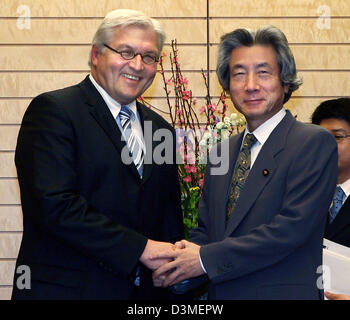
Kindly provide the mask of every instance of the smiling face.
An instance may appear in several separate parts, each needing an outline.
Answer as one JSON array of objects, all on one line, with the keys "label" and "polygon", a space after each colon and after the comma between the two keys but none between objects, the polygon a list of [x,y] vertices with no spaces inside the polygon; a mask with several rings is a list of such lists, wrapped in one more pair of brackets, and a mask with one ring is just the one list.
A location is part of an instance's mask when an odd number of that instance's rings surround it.
[{"label": "smiling face", "polygon": [[[111,50],[106,48],[103,52],[99,52],[98,48],[94,46],[92,49],[92,63],[91,74],[99,85],[114,99],[122,105],[127,105],[143,94],[146,89],[150,86],[155,76],[157,69],[157,63],[146,65],[139,54],[130,60],[125,60],[120,54],[116,53]],[[147,53],[158,56],[158,45],[156,32],[151,29],[138,26],[117,27],[112,40],[108,45],[112,48],[121,51],[130,49],[136,53],[146,54]]]},{"label": "smiling face", "polygon": [[288,86],[282,86],[280,78],[280,72],[274,49],[270,46],[255,45],[250,47],[239,47],[232,50],[229,63],[230,73],[230,83],[229,88],[231,98],[237,110],[243,114],[247,121],[250,131],[254,131],[259,126],[276,114],[283,106],[284,95],[288,90]]}]

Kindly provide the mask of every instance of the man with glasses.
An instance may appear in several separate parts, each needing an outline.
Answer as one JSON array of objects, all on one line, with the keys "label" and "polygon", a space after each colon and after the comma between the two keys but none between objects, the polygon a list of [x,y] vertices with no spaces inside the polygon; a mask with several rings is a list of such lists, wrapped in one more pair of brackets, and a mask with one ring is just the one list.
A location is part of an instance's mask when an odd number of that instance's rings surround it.
[{"label": "man with glasses", "polygon": [[[159,23],[139,12],[131,10],[114,10],[107,15],[94,36],[90,56],[91,74],[77,85],[40,95],[33,100],[25,113],[18,139],[15,158],[21,192],[24,227],[23,238],[16,266],[27,265],[31,272],[30,289],[20,289],[17,285],[20,274],[15,274],[13,299],[168,299],[167,289],[153,288],[151,272],[168,259],[149,260],[152,254],[173,249],[172,243],[184,237],[177,168],[174,160],[160,164],[153,162],[153,151],[162,141],[146,143],[153,137],[144,136],[147,131],[152,135],[158,129],[170,130],[175,140],[174,131],[163,118],[136,100],[151,84],[156,74],[158,58],[163,46],[165,35]],[[173,152],[175,157],[175,142]]]},{"label": "man with glasses", "polygon": [[[338,146],[338,175],[336,191],[334,195],[334,199],[329,211],[328,222],[325,231],[325,238],[345,246],[350,247],[350,202],[349,198],[350,190],[350,98],[339,98],[322,102],[315,110],[312,116],[312,123],[322,126],[335,136]],[[350,299],[350,296],[326,292],[327,299],[337,300]]]}]

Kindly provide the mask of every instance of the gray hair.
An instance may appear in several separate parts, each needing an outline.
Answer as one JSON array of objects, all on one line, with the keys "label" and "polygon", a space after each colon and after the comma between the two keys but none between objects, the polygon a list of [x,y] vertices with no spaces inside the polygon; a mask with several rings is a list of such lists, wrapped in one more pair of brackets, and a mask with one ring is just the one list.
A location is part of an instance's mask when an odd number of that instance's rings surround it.
[{"label": "gray hair", "polygon": [[229,84],[230,76],[229,63],[232,50],[244,46],[248,47],[259,44],[260,45],[270,45],[274,48],[280,72],[280,77],[282,85],[288,85],[289,89],[284,98],[284,103],[288,101],[293,91],[297,90],[302,83],[302,80],[297,75],[294,57],[289,47],[288,42],[283,32],[274,26],[267,26],[259,29],[255,32],[245,29],[237,29],[222,36],[220,41],[218,59],[216,72],[220,83],[225,91],[229,91]]},{"label": "gray hair", "polygon": [[[92,41],[92,45],[94,45],[98,48],[99,52],[103,52],[106,49],[103,44],[109,44],[112,40],[114,36],[115,30],[117,27],[136,26],[153,29],[157,35],[158,43],[158,54],[159,56],[163,47],[166,35],[161,25],[158,21],[147,16],[143,13],[138,11],[126,9],[119,9],[109,12],[103,20],[101,24],[95,34]],[[88,63],[90,67],[92,66],[91,49]]]}]

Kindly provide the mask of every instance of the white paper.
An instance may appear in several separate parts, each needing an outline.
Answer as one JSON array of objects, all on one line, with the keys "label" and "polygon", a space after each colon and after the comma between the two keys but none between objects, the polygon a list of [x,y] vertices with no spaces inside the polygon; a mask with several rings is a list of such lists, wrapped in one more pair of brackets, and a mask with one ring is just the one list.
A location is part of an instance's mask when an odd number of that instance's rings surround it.
[{"label": "white paper", "polygon": [[323,244],[324,245],[323,254],[323,283],[325,291],[329,291],[333,293],[340,293],[350,295],[350,248],[331,241],[325,238]]}]

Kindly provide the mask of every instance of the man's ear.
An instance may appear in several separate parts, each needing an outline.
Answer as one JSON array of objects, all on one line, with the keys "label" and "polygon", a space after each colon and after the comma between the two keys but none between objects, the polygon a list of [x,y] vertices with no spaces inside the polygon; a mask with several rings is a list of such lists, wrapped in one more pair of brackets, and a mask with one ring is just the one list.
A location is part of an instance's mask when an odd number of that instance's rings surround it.
[{"label": "man's ear", "polygon": [[289,90],[290,86],[289,85],[285,85],[283,86],[284,90],[284,93],[287,94]]},{"label": "man's ear", "polygon": [[100,54],[99,50],[96,45],[93,45],[91,51],[91,61],[93,66],[95,66],[97,63],[98,55]]}]

